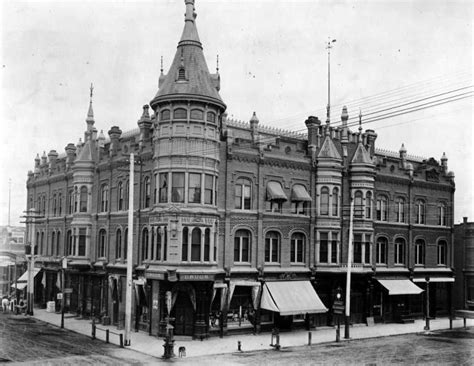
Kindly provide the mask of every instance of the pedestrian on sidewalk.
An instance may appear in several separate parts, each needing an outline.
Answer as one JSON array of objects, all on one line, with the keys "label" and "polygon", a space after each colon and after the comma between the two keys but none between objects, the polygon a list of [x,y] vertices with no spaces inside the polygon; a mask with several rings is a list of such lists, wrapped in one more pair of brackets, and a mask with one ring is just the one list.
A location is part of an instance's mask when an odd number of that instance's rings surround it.
[{"label": "pedestrian on sidewalk", "polygon": [[10,301],[8,297],[4,297],[2,300],[2,311],[5,313],[9,311]]}]

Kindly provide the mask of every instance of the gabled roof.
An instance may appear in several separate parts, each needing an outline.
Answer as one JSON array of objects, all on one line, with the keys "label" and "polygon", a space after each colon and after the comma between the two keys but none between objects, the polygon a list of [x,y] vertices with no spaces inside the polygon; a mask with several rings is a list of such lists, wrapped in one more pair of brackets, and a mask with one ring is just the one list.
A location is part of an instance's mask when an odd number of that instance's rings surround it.
[{"label": "gabled roof", "polygon": [[[210,74],[203,54],[202,45],[200,41],[195,22],[194,4],[194,0],[187,0],[186,5],[185,24],[180,42],[178,44],[177,50],[167,75],[160,77],[161,81],[159,89],[155,97],[150,104],[152,107],[158,101],[170,97],[177,96],[206,97],[214,100],[224,107],[225,106],[218,92],[219,78],[219,74]],[[178,73],[180,68],[184,68],[185,72],[185,80],[178,80]]]},{"label": "gabled roof", "polygon": [[318,155],[318,159],[335,159],[342,160],[340,155],[330,136],[326,136]]},{"label": "gabled roof", "polygon": [[372,164],[372,160],[369,153],[363,145],[362,143],[358,143],[358,145],[354,154],[353,158],[351,162],[353,164]]}]

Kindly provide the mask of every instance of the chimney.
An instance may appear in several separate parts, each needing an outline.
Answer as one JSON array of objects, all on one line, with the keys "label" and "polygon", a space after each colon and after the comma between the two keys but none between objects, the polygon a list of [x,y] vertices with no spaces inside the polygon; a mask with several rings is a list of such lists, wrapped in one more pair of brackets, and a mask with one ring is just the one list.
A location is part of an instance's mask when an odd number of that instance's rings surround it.
[{"label": "chimney", "polygon": [[56,161],[57,163],[58,154],[55,150],[51,150],[48,154],[49,164],[49,168],[51,174],[56,168]]},{"label": "chimney", "polygon": [[256,143],[258,139],[258,128],[259,120],[257,116],[256,117],[256,112],[253,112],[253,114],[250,120],[250,123],[252,138],[253,143]]},{"label": "chimney", "polygon": [[66,170],[70,169],[75,158],[76,148],[76,147],[73,143],[69,143],[65,148],[66,154]]},{"label": "chimney", "polygon": [[141,118],[137,121],[140,131],[140,146],[142,146],[143,142],[144,141],[149,138],[150,132],[150,131],[152,124],[149,113],[149,106],[144,104],[143,108],[143,112]]},{"label": "chimney", "polygon": [[119,143],[119,139],[122,133],[122,132],[118,126],[113,126],[108,132],[111,141],[109,150],[110,152],[110,156],[112,156],[116,154],[118,149]]}]

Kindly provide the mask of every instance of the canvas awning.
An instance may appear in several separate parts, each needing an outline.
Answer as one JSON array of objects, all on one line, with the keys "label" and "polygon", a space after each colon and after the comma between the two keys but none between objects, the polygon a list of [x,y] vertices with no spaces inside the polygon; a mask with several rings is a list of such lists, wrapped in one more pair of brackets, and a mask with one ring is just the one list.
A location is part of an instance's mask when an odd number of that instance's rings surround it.
[{"label": "canvas awning", "polygon": [[308,202],[312,201],[311,197],[304,186],[300,185],[294,185],[292,191],[292,201],[304,201]]},{"label": "canvas awning", "polygon": [[[20,282],[22,283],[17,283],[16,285],[16,289],[18,290],[22,290],[27,286],[27,282]],[[15,284],[14,284],[10,287],[15,288]]]},{"label": "canvas awning", "polygon": [[[430,284],[432,282],[455,282],[455,278],[451,277],[430,277],[429,280]],[[414,277],[413,282],[426,282],[426,278],[415,278]]]},{"label": "canvas awning", "polygon": [[291,315],[311,313],[323,313],[329,311],[324,305],[309,281],[281,281],[277,282],[266,282],[263,289],[260,308],[268,310],[278,312],[283,316],[287,315]]},{"label": "canvas awning", "polygon": [[[29,270],[26,271],[26,272],[21,275],[17,280],[17,282],[27,282],[28,280],[29,274]],[[41,270],[40,268],[34,268],[32,269],[34,278]]]},{"label": "canvas awning", "polygon": [[389,291],[389,295],[398,295],[415,294],[419,294],[425,290],[420,288],[408,279],[377,279],[378,282]]},{"label": "canvas awning", "polygon": [[272,182],[268,182],[267,187],[267,199],[270,200],[275,200],[286,201],[288,200],[279,182],[270,181]]}]

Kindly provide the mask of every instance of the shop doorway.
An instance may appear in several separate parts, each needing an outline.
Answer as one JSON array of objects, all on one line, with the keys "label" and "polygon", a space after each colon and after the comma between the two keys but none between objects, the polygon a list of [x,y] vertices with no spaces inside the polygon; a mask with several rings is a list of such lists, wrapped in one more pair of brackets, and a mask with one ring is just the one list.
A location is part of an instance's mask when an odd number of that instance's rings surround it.
[{"label": "shop doorway", "polygon": [[194,320],[194,309],[188,293],[179,290],[174,308],[174,315],[171,316],[175,318],[175,324],[174,333],[177,335],[193,336]]}]

